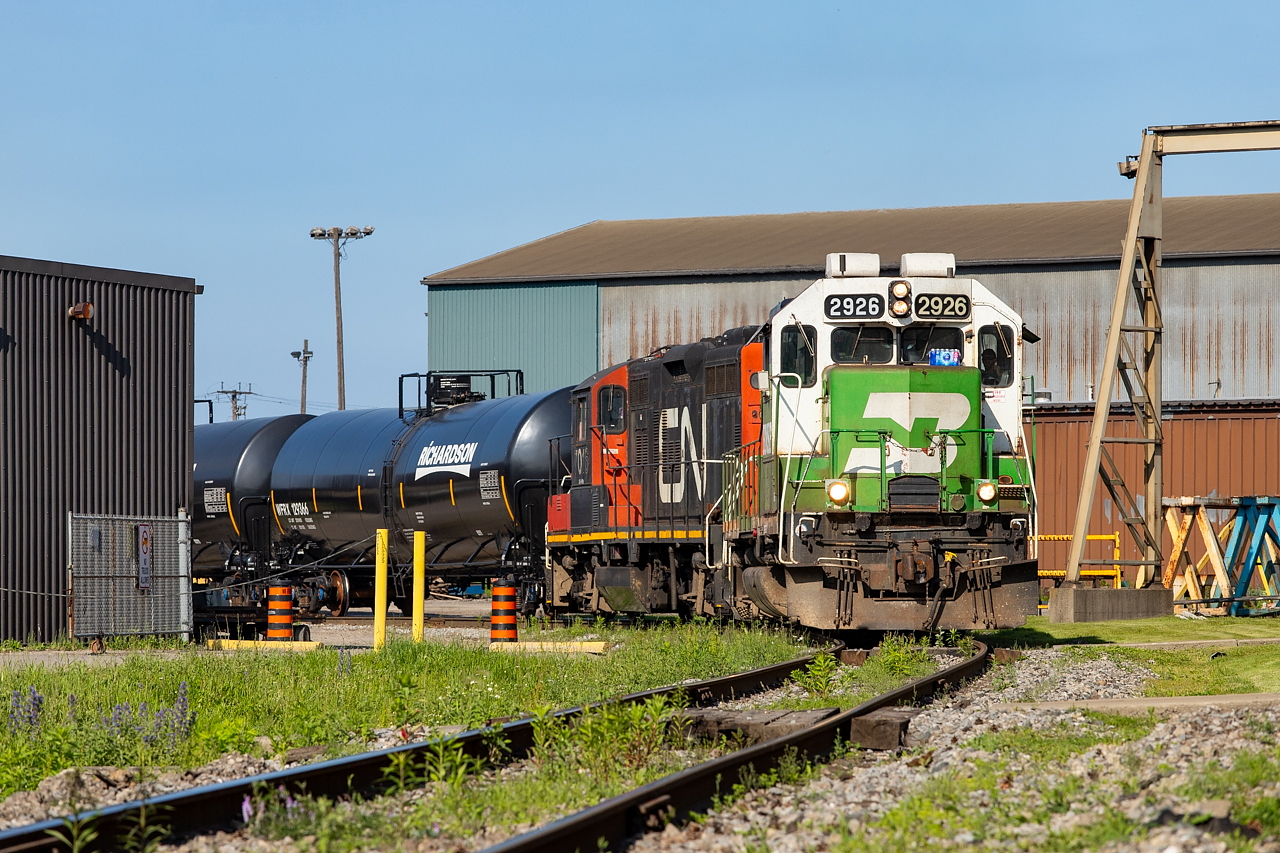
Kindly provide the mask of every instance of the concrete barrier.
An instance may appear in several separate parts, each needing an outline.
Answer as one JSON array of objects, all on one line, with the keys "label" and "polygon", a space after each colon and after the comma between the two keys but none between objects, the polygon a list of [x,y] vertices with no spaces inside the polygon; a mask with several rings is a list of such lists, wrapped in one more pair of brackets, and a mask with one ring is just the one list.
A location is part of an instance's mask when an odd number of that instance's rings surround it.
[{"label": "concrete barrier", "polygon": [[1140,619],[1174,615],[1172,590],[1161,587],[1153,587],[1144,589],[1061,587],[1050,591],[1048,613],[1050,623],[1074,623]]}]

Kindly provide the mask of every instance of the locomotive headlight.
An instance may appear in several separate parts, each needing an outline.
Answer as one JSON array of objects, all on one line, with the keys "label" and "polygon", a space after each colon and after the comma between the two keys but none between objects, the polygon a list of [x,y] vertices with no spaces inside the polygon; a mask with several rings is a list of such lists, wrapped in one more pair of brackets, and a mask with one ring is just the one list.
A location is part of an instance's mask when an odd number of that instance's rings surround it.
[{"label": "locomotive headlight", "polygon": [[981,482],[977,488],[977,495],[982,502],[989,503],[995,500],[997,495],[997,487],[995,483],[989,482]]},{"label": "locomotive headlight", "polygon": [[893,315],[897,317],[902,317],[908,315],[910,312],[910,302],[900,299],[893,303],[890,310]]},{"label": "locomotive headlight", "polygon": [[904,281],[896,281],[891,286],[891,295],[896,299],[906,299],[910,293],[910,286],[908,282]]},{"label": "locomotive headlight", "polygon": [[837,479],[827,481],[826,491],[829,501],[833,504],[841,506],[847,503],[851,496],[850,484],[846,481]]}]

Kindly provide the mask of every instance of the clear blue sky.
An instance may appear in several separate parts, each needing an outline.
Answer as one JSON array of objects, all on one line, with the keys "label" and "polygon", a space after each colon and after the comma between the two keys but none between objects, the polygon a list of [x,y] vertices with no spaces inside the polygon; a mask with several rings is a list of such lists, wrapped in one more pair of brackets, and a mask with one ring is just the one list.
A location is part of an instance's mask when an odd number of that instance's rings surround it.
[{"label": "clear blue sky", "polygon": [[[299,368],[288,354],[309,337],[315,352],[310,397],[317,405],[335,402],[331,256],[307,234],[313,226],[375,225],[374,237],[351,245],[344,271],[349,407],[395,405],[395,376],[425,366],[424,275],[592,220],[1108,198],[1130,194],[1114,163],[1137,150],[1140,129],[1148,125],[1280,118],[1276,41],[1280,7],[1266,3],[516,3],[0,2],[0,254],[192,276],[207,289],[197,302],[197,394],[238,382],[283,400],[297,399]],[[1165,169],[1166,195],[1280,191],[1280,155],[1256,154],[1179,159]],[[249,416],[285,413],[291,405],[258,400]]]}]

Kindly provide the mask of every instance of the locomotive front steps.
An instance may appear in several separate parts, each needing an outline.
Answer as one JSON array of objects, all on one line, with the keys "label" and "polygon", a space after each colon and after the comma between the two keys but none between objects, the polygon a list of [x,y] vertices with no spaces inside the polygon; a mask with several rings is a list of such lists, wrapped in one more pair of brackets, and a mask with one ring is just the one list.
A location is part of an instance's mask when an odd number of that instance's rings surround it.
[{"label": "locomotive front steps", "polygon": [[1050,623],[1074,623],[1153,618],[1173,615],[1173,593],[1171,589],[1157,586],[1143,589],[1111,588],[1060,587],[1050,590],[1048,613]]}]

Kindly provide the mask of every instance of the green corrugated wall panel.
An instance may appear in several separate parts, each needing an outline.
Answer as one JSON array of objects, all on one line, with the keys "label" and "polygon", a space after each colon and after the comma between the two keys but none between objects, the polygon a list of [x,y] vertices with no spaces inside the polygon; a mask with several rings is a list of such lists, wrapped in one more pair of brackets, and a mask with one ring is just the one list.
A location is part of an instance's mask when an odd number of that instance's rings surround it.
[{"label": "green corrugated wall panel", "polygon": [[575,384],[598,370],[599,348],[599,316],[597,283],[593,282],[495,285],[430,286],[428,290],[428,362],[431,370],[500,369],[523,369],[526,391],[533,392]]}]

